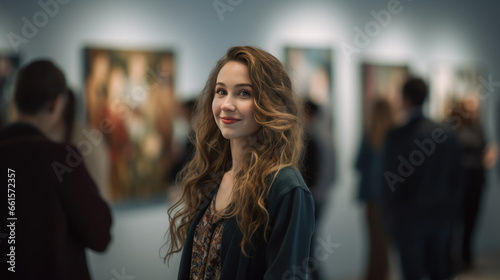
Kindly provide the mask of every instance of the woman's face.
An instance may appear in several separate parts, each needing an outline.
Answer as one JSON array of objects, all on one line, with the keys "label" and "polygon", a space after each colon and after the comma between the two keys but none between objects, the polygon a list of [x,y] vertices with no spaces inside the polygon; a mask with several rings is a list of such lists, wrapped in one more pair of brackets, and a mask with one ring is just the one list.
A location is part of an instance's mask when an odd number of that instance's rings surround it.
[{"label": "woman's face", "polygon": [[260,125],[255,121],[253,109],[254,103],[254,93],[249,74],[248,67],[240,62],[230,61],[223,66],[217,77],[215,92],[212,105],[212,109],[215,120],[224,138],[229,139],[244,139],[260,130]]}]

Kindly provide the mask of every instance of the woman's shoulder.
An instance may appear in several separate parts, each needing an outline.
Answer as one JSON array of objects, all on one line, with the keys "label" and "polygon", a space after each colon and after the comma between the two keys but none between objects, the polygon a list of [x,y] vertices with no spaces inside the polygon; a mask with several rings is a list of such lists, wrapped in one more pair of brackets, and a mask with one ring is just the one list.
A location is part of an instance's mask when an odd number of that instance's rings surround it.
[{"label": "woman's shoulder", "polygon": [[296,191],[303,191],[309,194],[311,194],[308,188],[305,183],[301,174],[295,167],[288,166],[279,170],[275,177],[270,189],[269,198],[270,200],[274,200],[278,199],[287,194]]}]

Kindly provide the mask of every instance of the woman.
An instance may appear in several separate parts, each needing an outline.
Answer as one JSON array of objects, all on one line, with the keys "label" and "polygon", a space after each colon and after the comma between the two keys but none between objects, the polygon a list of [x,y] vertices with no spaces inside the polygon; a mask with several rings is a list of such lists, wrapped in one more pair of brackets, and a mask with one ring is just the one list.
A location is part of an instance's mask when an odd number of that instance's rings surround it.
[{"label": "woman", "polygon": [[196,150],[193,158],[181,172],[182,197],[169,211],[170,221],[168,249],[165,260],[183,249],[178,279],[280,279],[305,272],[307,267],[311,240],[314,227],[314,209],[312,196],[296,168],[302,153],[302,126],[298,108],[293,95],[291,82],[282,65],[275,57],[264,51],[253,47],[234,47],[229,49],[211,73],[201,96],[197,102],[193,124]]},{"label": "woman", "polygon": [[[487,147],[482,127],[480,121],[480,112],[479,101],[475,95],[470,94],[465,96],[462,100],[456,100],[446,121],[453,123],[451,128],[456,131],[461,148],[461,163],[464,170],[464,190],[463,200],[460,205],[460,212],[458,216],[457,226],[454,230],[455,239],[460,236],[461,244],[453,244],[452,253],[452,264],[456,270],[471,269],[474,263],[473,240],[478,214],[480,213],[482,196],[484,191],[485,179],[485,164],[484,157],[487,152]],[[457,248],[461,248],[461,259],[457,259],[455,252]]]},{"label": "woman", "polygon": [[380,215],[379,204],[378,204],[380,197],[378,190],[378,184],[382,162],[382,150],[387,132],[395,125],[395,118],[389,102],[385,99],[379,98],[374,103],[370,118],[371,122],[368,127],[364,136],[356,163],[356,167],[361,176],[358,194],[358,198],[361,202],[366,203],[366,220],[368,232],[369,250],[365,279],[368,280],[382,280],[388,278],[389,264],[389,257],[387,236],[383,227]]}]

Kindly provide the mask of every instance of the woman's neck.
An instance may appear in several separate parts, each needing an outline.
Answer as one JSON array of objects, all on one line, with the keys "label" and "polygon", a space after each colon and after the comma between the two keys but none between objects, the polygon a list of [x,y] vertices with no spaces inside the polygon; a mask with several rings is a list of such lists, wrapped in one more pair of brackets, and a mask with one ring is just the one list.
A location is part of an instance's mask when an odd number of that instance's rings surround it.
[{"label": "woman's neck", "polygon": [[232,160],[232,169],[231,167],[232,174],[235,174],[240,171],[243,165],[246,143],[243,139],[232,139],[231,141],[230,139],[230,144]]}]

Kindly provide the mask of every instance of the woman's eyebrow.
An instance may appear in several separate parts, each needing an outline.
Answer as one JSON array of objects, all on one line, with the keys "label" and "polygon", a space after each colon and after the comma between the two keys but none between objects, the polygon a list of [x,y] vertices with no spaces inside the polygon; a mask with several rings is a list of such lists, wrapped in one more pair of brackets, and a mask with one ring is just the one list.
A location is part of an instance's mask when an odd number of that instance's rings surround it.
[{"label": "woman's eyebrow", "polygon": [[242,87],[247,86],[251,88],[253,88],[251,84],[245,83],[241,83],[234,85],[237,87]]},{"label": "woman's eyebrow", "polygon": [[[252,85],[247,83],[239,83],[234,86],[236,87],[242,87],[246,86],[251,88],[253,89]],[[220,85],[225,87],[226,85],[222,82],[217,82],[216,85]]]}]

